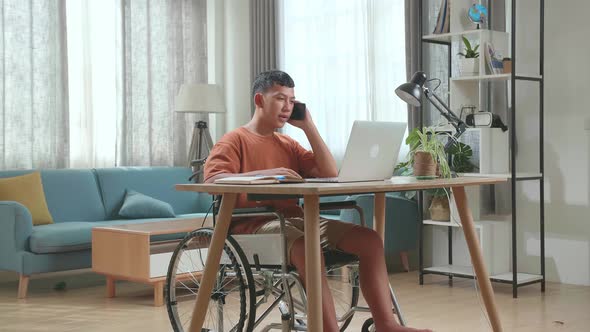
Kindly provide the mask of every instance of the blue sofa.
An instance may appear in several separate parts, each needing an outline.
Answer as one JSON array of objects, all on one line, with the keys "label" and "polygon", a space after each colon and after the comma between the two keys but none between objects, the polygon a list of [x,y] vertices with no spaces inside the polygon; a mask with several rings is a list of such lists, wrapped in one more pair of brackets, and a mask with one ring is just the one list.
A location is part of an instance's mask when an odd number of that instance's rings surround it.
[{"label": "blue sofa", "polygon": [[[176,219],[202,217],[211,205],[211,195],[176,191],[173,185],[181,183],[187,183],[192,171],[188,168],[174,167],[122,167],[119,168],[40,170],[48,208],[54,220],[53,224],[33,226],[30,213],[22,204],[10,201],[0,201],[0,270],[16,271],[20,276],[19,297],[25,297],[29,276],[33,274],[87,268],[91,267],[91,227],[159,221],[168,218],[140,219],[124,219],[117,216],[128,188],[168,203],[172,206],[176,215]],[[12,177],[29,173],[35,170],[15,170],[11,171],[0,171],[0,178]],[[180,238],[185,234],[175,234]]]}]

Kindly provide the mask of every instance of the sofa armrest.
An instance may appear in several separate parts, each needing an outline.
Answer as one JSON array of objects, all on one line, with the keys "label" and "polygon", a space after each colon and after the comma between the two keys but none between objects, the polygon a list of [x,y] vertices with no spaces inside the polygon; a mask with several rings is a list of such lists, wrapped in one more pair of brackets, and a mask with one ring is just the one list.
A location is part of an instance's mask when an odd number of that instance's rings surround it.
[{"label": "sofa armrest", "polygon": [[26,250],[28,239],[32,233],[32,217],[28,209],[23,205],[17,202],[11,201],[0,201],[0,269],[15,270],[19,270],[16,266],[18,260],[17,253]]}]

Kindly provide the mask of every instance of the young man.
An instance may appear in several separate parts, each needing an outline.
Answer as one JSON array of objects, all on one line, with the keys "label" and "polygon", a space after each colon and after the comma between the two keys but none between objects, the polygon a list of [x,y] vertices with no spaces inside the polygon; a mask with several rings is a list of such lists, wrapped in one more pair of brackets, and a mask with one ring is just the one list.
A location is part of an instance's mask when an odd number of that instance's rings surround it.
[{"label": "young man", "polygon": [[[255,114],[249,123],[223,136],[211,151],[205,166],[205,182],[211,183],[220,178],[231,176],[277,175],[288,175],[296,177],[335,177],[338,173],[336,162],[321,137],[307,109],[304,120],[289,120],[295,101],[293,80],[287,73],[276,70],[260,73],[253,84],[253,97],[255,105]],[[378,332],[405,331],[422,331],[400,326],[393,317],[382,240],[375,231],[348,223],[331,220],[322,219],[322,242],[329,246],[358,256],[360,261],[360,283],[363,294],[370,308]],[[248,201],[246,195],[241,195],[236,202],[236,208],[264,206],[272,206],[283,213],[287,220],[286,234],[290,260],[301,276],[305,277],[305,261],[303,231],[303,213],[296,200],[283,200],[256,202]],[[235,234],[254,233],[279,233],[279,220],[260,219],[232,220],[231,232]],[[324,331],[329,332],[338,331],[334,305],[325,274],[322,280],[322,301]],[[287,136],[277,133],[276,129],[283,127],[288,122],[304,131],[312,147],[312,151],[307,151],[294,140]],[[321,268],[325,271],[324,261]]]}]

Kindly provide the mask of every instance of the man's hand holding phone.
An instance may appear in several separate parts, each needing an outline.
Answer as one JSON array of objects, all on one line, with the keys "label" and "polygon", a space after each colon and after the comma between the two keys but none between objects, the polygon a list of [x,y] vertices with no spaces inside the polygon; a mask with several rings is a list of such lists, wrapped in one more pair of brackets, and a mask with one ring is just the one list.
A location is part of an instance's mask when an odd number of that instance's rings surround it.
[{"label": "man's hand holding phone", "polygon": [[294,105],[290,118],[290,120],[304,120],[306,115],[306,107],[305,103],[299,102],[295,102]]},{"label": "man's hand holding phone", "polygon": [[288,123],[294,126],[304,130],[308,127],[313,124],[309,111],[306,107],[305,103],[298,102],[296,101],[294,105],[293,110],[291,114],[290,119]]}]

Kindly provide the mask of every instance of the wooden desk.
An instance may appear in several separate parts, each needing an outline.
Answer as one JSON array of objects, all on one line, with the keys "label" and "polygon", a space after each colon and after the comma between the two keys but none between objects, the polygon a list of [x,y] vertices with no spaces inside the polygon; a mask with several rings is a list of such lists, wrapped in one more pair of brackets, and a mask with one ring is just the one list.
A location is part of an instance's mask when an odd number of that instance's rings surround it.
[{"label": "wooden desk", "polygon": [[302,195],[304,199],[304,210],[307,294],[308,298],[308,331],[322,331],[320,243],[319,212],[319,196],[367,193],[375,193],[374,208],[374,228],[384,239],[385,219],[385,192],[451,187],[455,199],[477,279],[484,303],[494,331],[502,331],[493,291],[481,252],[464,188],[465,186],[495,184],[507,181],[503,178],[464,177],[449,179],[420,180],[410,177],[395,177],[390,180],[374,182],[332,183],[315,183],[259,185],[182,184],[176,186],[176,190],[187,191],[204,192],[223,195],[220,211],[206,262],[205,269],[192,318],[190,332],[196,332],[201,330],[208,303],[209,296],[213,288],[217,266],[220,259],[224,242],[227,235],[232,213],[238,194],[242,193],[261,194],[279,194]]}]

